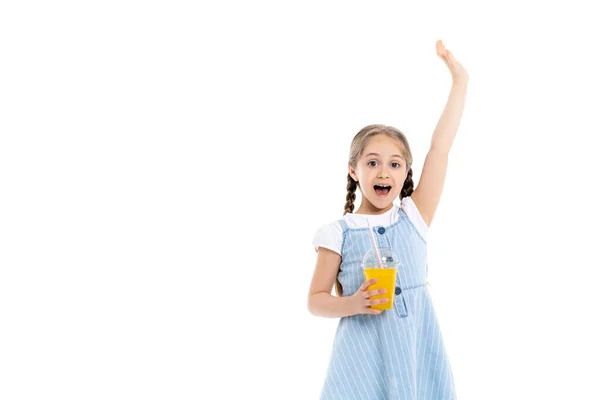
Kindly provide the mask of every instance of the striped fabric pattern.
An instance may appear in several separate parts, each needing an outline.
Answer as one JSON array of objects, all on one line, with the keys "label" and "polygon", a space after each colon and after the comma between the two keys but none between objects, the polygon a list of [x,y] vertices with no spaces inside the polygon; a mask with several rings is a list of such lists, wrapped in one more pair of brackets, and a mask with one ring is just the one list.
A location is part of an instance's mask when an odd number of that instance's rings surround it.
[{"label": "striped fabric pattern", "polygon": [[[324,400],[443,400],[456,399],[454,380],[431,298],[426,286],[427,270],[427,260],[426,243],[402,209],[393,225],[372,227],[378,246],[391,248],[399,255],[401,264],[397,272],[396,287],[402,291],[395,295],[393,309],[384,311],[379,315],[364,314],[341,318],[338,325],[333,343],[330,360],[320,398]],[[353,295],[365,280],[361,265],[362,257],[372,246],[368,228],[349,228],[344,221],[340,220],[343,230],[342,261],[338,277],[343,289],[343,296]]]}]

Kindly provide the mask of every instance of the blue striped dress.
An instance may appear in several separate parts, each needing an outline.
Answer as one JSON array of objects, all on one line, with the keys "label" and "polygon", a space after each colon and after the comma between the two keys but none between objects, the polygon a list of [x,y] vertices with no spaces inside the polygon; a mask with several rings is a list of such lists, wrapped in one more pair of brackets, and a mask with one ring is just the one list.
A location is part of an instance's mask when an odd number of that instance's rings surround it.
[{"label": "blue striped dress", "polygon": [[[335,334],[331,356],[320,398],[324,400],[427,400],[445,400],[456,399],[453,376],[430,295],[426,286],[427,266],[426,242],[401,208],[397,220],[388,226],[372,226],[378,246],[391,248],[399,255],[401,264],[398,269],[393,309],[384,311],[378,315],[362,314],[341,318]],[[338,277],[343,289],[343,296],[353,295],[365,280],[361,264],[362,256],[373,247],[368,228],[349,228],[343,219],[339,221],[343,229],[342,260]]]}]

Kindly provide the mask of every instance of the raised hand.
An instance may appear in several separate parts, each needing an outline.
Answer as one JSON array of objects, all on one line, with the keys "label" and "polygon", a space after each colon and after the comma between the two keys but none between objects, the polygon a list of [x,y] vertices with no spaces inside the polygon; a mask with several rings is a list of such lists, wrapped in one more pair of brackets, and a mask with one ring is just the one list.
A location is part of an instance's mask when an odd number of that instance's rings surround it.
[{"label": "raised hand", "polygon": [[467,71],[464,68],[454,57],[452,53],[448,50],[446,48],[441,40],[437,40],[436,45],[436,51],[438,56],[445,62],[448,67],[450,71],[452,76],[453,82],[462,83],[466,84],[468,82],[469,78]]}]

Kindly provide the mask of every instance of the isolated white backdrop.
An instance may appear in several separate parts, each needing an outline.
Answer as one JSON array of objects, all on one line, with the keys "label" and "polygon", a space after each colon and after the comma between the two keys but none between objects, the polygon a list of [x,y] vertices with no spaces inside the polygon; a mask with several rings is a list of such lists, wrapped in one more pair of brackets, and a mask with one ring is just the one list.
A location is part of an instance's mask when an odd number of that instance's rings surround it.
[{"label": "isolated white backdrop", "polygon": [[369,123],[394,125],[409,137],[417,183],[431,137],[452,85],[446,65],[435,55],[435,41],[440,38],[471,74],[466,108],[451,154],[444,193],[429,234],[429,282],[460,399],[600,399],[598,357],[598,226],[597,159],[600,70],[596,40],[600,32],[587,1],[570,2],[567,8],[545,2],[515,1],[494,5],[465,1],[451,2],[176,2],[109,1],[100,3],[60,2],[4,2],[0,7],[0,365],[1,399],[317,399],[322,386],[337,320],[311,317],[305,305],[316,256],[310,241],[318,226],[342,217],[348,149],[352,136]]}]

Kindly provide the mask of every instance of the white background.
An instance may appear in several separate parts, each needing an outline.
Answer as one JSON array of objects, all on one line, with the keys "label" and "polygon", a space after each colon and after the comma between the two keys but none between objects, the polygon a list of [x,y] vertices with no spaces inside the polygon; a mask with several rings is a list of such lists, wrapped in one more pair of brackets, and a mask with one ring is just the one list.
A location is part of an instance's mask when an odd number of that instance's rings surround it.
[{"label": "white background", "polygon": [[599,293],[597,158],[600,70],[597,21],[588,1],[569,2],[567,9],[547,2],[394,2],[390,1],[234,2],[5,2],[0,9],[0,399],[315,399],[319,397],[338,320],[313,317],[305,308],[316,256],[310,242],[317,227],[342,217],[350,140],[365,124],[391,124],[406,134],[413,150],[415,183],[451,86],[451,74],[435,52],[435,41],[440,38],[470,73],[466,108],[452,151],[442,200],[431,227],[428,246],[430,289],[454,374],[459,399],[599,399],[600,350],[598,317]]}]

